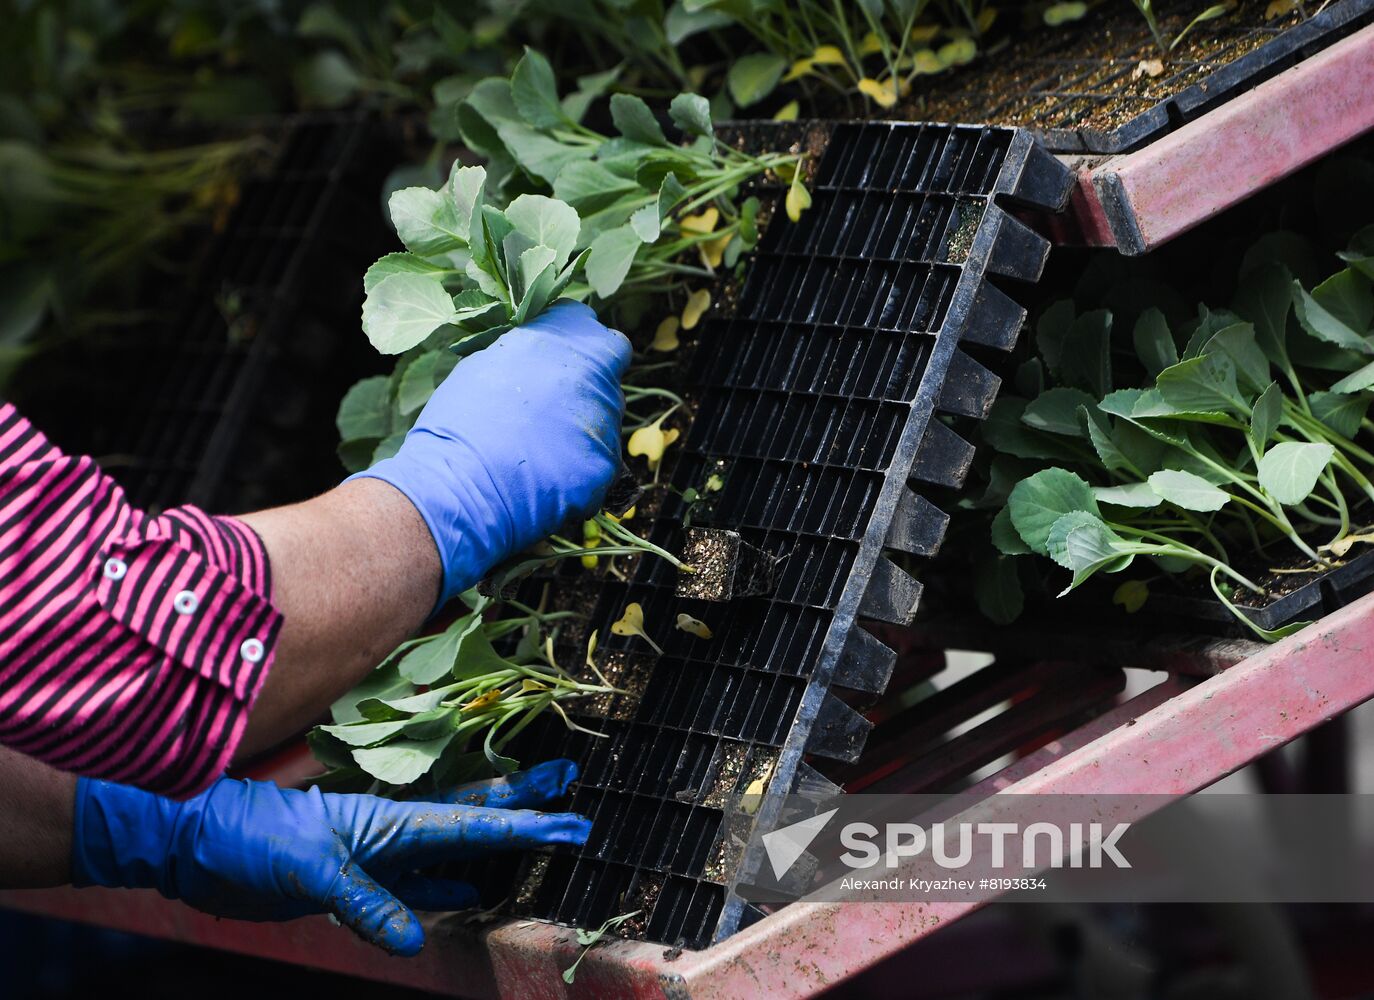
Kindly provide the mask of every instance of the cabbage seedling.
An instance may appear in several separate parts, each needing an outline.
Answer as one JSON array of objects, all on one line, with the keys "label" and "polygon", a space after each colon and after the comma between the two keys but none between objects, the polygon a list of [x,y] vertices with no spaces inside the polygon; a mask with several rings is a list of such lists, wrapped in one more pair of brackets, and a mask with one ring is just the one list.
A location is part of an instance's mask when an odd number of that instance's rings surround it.
[{"label": "cabbage seedling", "polygon": [[[569,719],[562,705],[569,700],[616,691],[595,667],[590,646],[586,659],[599,683],[583,683],[561,668],[552,655],[552,633],[570,613],[546,612],[512,603],[522,614],[513,618],[484,620],[491,601],[471,592],[464,596],[470,610],[439,634],[405,642],[370,677],[333,706],[333,724],[318,727],[309,738],[314,754],[333,769],[336,780],[361,773],[388,786],[406,786],[427,777],[439,788],[489,772],[510,773],[519,763],[501,752],[508,743],[544,710],[556,711],[570,728],[590,733]],[[522,636],[511,655],[499,654],[492,642],[517,633]]]},{"label": "cabbage seedling", "polygon": [[[795,153],[748,154],[715,137],[709,102],[697,94],[681,93],[669,105],[669,115],[690,141],[685,145],[671,144],[645,101],[625,93],[610,97],[610,116],[618,135],[600,134],[581,123],[591,97],[558,96],[553,71],[540,54],[529,50],[509,78],[483,79],[455,112],[469,148],[490,158],[487,168],[456,166],[442,189],[408,188],[391,196],[392,221],[407,249],[379,259],[365,275],[364,330],[378,351],[401,355],[391,376],[363,379],[344,398],[339,410],[340,457],[351,472],[393,455],[421,408],[461,355],[480,349],[509,327],[532,319],[560,296],[613,306],[631,291],[667,298],[689,281],[714,280],[720,267],[735,268],[758,240],[758,198],[742,196],[741,187],[773,170],[797,166]],[[711,302],[704,288],[688,300],[678,327],[689,330]],[[673,350],[676,331],[665,329],[657,348]]]},{"label": "cabbage seedling", "polygon": [[[1132,331],[1134,358],[1110,350],[1113,318],[1103,310],[1076,315],[1072,302],[1047,308],[1037,327],[1038,357],[1017,372],[1017,392],[1000,397],[980,432],[994,450],[988,493],[968,505],[999,509],[989,528],[999,556],[978,561],[975,587],[981,606],[998,621],[1013,618],[1021,605],[1016,559],[1040,555],[1073,572],[1067,592],[1098,573],[1121,573],[1145,560],[1164,576],[1202,566],[1218,599],[1263,639],[1281,638],[1301,625],[1268,632],[1253,625],[1232,600],[1238,592],[1264,597],[1264,587],[1235,568],[1238,559],[1301,560],[1298,571],[1323,571],[1374,534],[1352,524],[1357,512],[1374,501],[1374,455],[1358,440],[1374,429],[1366,415],[1374,383],[1374,286],[1367,269],[1374,258],[1374,229],[1365,229],[1341,257],[1349,266],[1309,290],[1276,261],[1246,267],[1232,311],[1201,309],[1197,321],[1175,330],[1157,308],[1144,311]],[[1117,602],[1131,610],[1148,601],[1150,586],[1143,581],[1117,588]]]},{"label": "cabbage seedling", "polygon": [[503,210],[486,203],[486,171],[483,167],[455,165],[447,182],[439,192],[420,187],[393,192],[389,204],[392,221],[409,252],[386,255],[369,269],[364,280],[363,330],[375,348],[383,354],[399,354],[419,345],[442,328],[454,329],[451,349],[460,355],[484,346],[505,330],[534,318],[562,294],[587,256],[587,250],[574,254],[581,226],[577,212],[564,202],[538,194],[521,194]]}]

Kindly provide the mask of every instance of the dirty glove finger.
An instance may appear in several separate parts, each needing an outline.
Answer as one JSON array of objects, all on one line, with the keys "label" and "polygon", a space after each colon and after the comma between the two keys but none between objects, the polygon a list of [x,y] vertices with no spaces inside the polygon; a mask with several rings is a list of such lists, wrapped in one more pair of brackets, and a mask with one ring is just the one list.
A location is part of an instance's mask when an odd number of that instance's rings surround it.
[{"label": "dirty glove finger", "polygon": [[446,912],[469,909],[479,905],[479,895],[475,887],[468,883],[450,879],[432,878],[413,873],[400,876],[392,881],[393,894],[412,910],[418,912]]},{"label": "dirty glove finger", "polygon": [[389,866],[420,867],[445,861],[469,859],[493,850],[516,850],[552,844],[583,844],[590,833],[591,821],[576,814],[461,806],[447,806],[422,803],[396,803],[392,814],[398,822],[401,833],[386,848],[386,861]]},{"label": "dirty glove finger", "polygon": [[527,770],[516,772],[510,775],[466,784],[426,798],[430,801],[441,803],[511,809],[536,808],[561,798],[578,775],[578,768],[575,762],[564,758],[541,763]]},{"label": "dirty glove finger", "polygon": [[365,940],[382,948],[390,954],[407,957],[416,955],[424,945],[424,931],[418,919],[412,911],[355,864],[344,865],[322,902],[344,924]]}]

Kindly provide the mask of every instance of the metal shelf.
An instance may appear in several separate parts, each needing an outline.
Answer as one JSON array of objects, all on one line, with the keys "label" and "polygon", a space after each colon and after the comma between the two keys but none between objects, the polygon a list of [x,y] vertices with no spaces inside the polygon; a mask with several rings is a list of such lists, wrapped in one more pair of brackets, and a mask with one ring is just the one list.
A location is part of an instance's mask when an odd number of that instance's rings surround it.
[{"label": "metal shelf", "polygon": [[1374,128],[1374,25],[1370,25],[1136,152],[1107,157],[1064,157],[1080,176],[1065,216],[1046,219],[1046,228],[1060,244],[1114,247],[1131,256],[1147,253]]}]

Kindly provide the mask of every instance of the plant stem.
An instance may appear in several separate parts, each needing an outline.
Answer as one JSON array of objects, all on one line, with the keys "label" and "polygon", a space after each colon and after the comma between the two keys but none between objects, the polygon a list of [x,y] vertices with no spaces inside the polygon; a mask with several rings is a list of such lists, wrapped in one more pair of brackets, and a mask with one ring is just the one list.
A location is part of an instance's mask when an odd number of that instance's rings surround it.
[{"label": "plant stem", "polygon": [[629,546],[657,555],[666,560],[682,572],[695,574],[696,568],[682,562],[678,557],[630,531],[613,518],[603,512],[597,514],[593,519],[605,533]]},{"label": "plant stem", "polygon": [[674,409],[685,405],[685,401],[678,395],[666,389],[655,387],[640,387],[628,385],[622,385],[627,403],[646,398],[661,398],[666,399],[674,403]]},{"label": "plant stem", "polygon": [[1150,545],[1138,545],[1130,547],[1140,554],[1165,555],[1176,557],[1218,569],[1249,589],[1260,594],[1264,593],[1262,588],[1220,560],[1214,558],[1201,551],[1162,534],[1135,528],[1128,525],[1112,523],[1111,527],[1118,532],[1156,540],[1160,544]]},{"label": "plant stem", "polygon": [[1322,477],[1324,482],[1337,504],[1339,515],[1339,530],[1332,542],[1336,541],[1348,534],[1350,530],[1350,522],[1348,508],[1342,492],[1339,488],[1334,475],[1329,467],[1323,471]]},{"label": "plant stem", "polygon": [[1339,451],[1344,451],[1368,465],[1374,466],[1374,455],[1338,433],[1316,419],[1300,411],[1286,400],[1284,413],[1294,425],[1310,438],[1332,444]]},{"label": "plant stem", "polygon": [[1315,563],[1323,566],[1328,565],[1297,533],[1280,504],[1273,501],[1263,492],[1251,484],[1246,477],[1212,459],[1197,449],[1190,446],[1183,449],[1216,471],[1226,479],[1250,493],[1259,503],[1254,502],[1236,493],[1227,494],[1236,502],[1250,509],[1272,524],[1289,537],[1290,541]]}]

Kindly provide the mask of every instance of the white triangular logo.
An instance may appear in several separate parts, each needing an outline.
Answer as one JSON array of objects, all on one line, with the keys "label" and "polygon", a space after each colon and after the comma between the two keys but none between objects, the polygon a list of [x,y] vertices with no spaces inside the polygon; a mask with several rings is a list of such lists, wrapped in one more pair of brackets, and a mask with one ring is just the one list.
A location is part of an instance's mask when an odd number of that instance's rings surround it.
[{"label": "white triangular logo", "polygon": [[826,812],[763,835],[762,839],[776,879],[780,881],[839,809],[833,809]]}]

